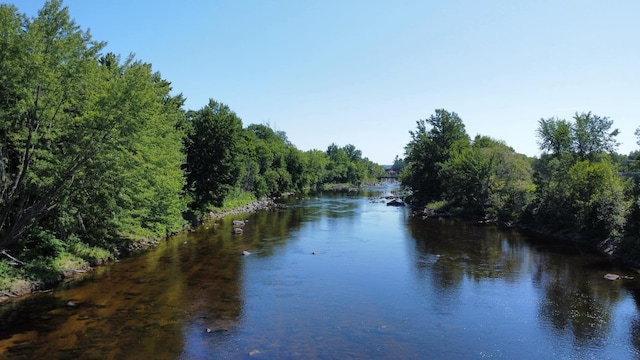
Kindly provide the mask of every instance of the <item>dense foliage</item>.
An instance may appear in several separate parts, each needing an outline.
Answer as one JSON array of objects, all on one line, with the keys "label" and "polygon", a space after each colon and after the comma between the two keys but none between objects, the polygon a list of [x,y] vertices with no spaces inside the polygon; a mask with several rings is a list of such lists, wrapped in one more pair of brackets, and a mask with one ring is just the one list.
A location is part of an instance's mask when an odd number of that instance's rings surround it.
[{"label": "dense foliage", "polygon": [[472,142],[468,140],[462,121],[456,114],[441,110],[437,110],[427,121],[419,120],[417,130],[410,132],[412,139],[406,148],[405,169],[401,176],[403,183],[413,190],[416,199],[423,201],[436,201],[443,208],[489,220],[525,223],[547,231],[598,241],[605,241],[609,249],[624,249],[624,255],[640,253],[638,214],[640,207],[639,197],[637,152],[627,157],[615,153],[617,129],[611,129],[613,120],[590,113],[576,114],[572,121],[557,118],[541,119],[536,133],[543,155],[539,158],[529,158],[516,152],[504,143],[485,136],[477,136]]},{"label": "dense foliage", "polygon": [[[536,163],[536,199],[531,208],[537,224],[556,229],[568,229],[581,234],[601,239],[610,238],[618,240],[623,237],[630,204],[630,200],[626,194],[630,184],[619,174],[619,166],[612,161],[613,152],[616,146],[615,137],[619,131],[610,131],[613,121],[588,113],[575,115],[574,122],[555,119],[540,120],[538,134],[542,150],[552,151],[543,155]],[[559,144],[549,148],[547,144]]]},{"label": "dense foliage", "polygon": [[453,154],[461,149],[469,146],[470,141],[462,121],[456,113],[451,113],[443,109],[439,109],[429,119],[417,121],[417,131],[410,131],[411,140],[405,149],[406,153],[405,168],[401,176],[402,182],[413,189],[415,196],[421,200],[430,200],[438,198],[443,192],[440,170],[445,163],[451,158]]},{"label": "dense foliage", "polygon": [[[171,86],[149,64],[102,51],[104,43],[95,41],[71,20],[68,11],[59,0],[47,1],[35,18],[27,18],[10,5],[0,3],[0,250],[32,265],[37,263],[43,269],[73,268],[84,262],[101,261],[113,251],[139,241],[156,240],[184,228],[188,221],[226,206],[237,206],[260,198],[319,187],[332,182],[359,184],[373,180],[384,172],[382,167],[369,161],[352,144],[341,148],[332,144],[326,152],[318,150],[302,151],[289,142],[284,131],[275,131],[266,125],[253,125],[243,128],[242,121],[228,106],[213,100],[199,110],[185,110],[183,96],[171,94]],[[7,256],[0,263],[0,279],[9,272]]]},{"label": "dense foliage", "polygon": [[442,179],[442,196],[451,206],[460,207],[463,211],[473,214],[479,214],[488,219],[498,219],[508,221],[519,218],[523,213],[531,200],[533,190],[531,162],[524,155],[518,154],[504,143],[485,136],[477,136],[470,146],[466,146],[457,150],[443,165],[439,175]]},{"label": "dense foliage", "polygon": [[187,156],[186,171],[187,175],[186,192],[191,198],[190,206],[196,210],[202,211],[213,206],[221,206],[225,197],[235,185],[241,169],[239,161],[239,140],[242,133],[242,123],[239,117],[226,106],[210,99],[209,104],[200,110],[187,112],[189,130],[185,140]]},{"label": "dense foliage", "polygon": [[187,137],[187,183],[186,192],[190,198],[190,208],[198,216],[203,216],[221,206],[223,201],[229,193],[239,193],[248,194],[255,199],[279,196],[283,194],[321,188],[324,184],[344,183],[359,185],[363,183],[376,181],[385,171],[382,167],[361,156],[361,151],[349,144],[341,148],[334,144],[330,145],[325,153],[319,150],[300,151],[289,141],[285,132],[274,130],[266,124],[252,124],[242,130],[240,120],[227,106],[211,100],[210,105],[206,108],[197,112],[189,112],[190,125],[191,129]]},{"label": "dense foliage", "polygon": [[35,19],[26,19],[12,6],[0,5],[3,29],[1,38],[3,75],[0,117],[0,167],[1,191],[0,247],[17,249],[47,248],[38,254],[60,252],[73,240],[91,246],[102,245],[106,239],[124,236],[160,236],[178,229],[181,225],[180,209],[184,207],[179,196],[184,178],[179,168],[184,161],[181,149],[182,136],[175,128],[182,115],[182,100],[171,96],[169,83],[152,71],[150,65],[129,59],[122,61],[113,54],[99,55],[103,44],[94,41],[71,21],[67,12],[56,0],[46,4]]}]

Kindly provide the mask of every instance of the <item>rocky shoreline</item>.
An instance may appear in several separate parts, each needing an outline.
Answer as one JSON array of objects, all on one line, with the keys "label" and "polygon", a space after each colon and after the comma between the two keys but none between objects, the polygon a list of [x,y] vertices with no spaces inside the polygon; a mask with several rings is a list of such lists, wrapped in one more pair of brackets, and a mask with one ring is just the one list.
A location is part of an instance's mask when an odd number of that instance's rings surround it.
[{"label": "rocky shoreline", "polygon": [[223,218],[228,216],[240,214],[245,213],[252,213],[261,210],[279,207],[284,206],[275,202],[275,198],[264,198],[266,199],[259,200],[242,207],[236,208],[231,210],[218,213],[210,213],[207,219],[208,220]]},{"label": "rocky shoreline", "polygon": [[[107,265],[110,262],[100,262],[102,263],[90,265],[85,264],[75,269],[68,269],[62,272],[59,278],[56,282],[47,283],[40,281],[33,281],[17,280],[4,289],[0,290],[0,303],[10,300],[23,298],[35,293],[50,291],[62,282],[78,275],[83,274],[94,269],[94,267]],[[275,198],[266,198],[251,203],[247,205],[230,210],[221,212],[212,212],[191,227],[184,228],[183,231],[191,231],[205,221],[219,219],[230,216],[246,213],[252,213],[261,210],[280,207],[284,205],[276,203]],[[117,259],[127,256],[136,251],[147,249],[157,246],[160,242],[171,238],[174,234],[166,237],[165,239],[140,241],[133,243],[126,247],[114,251],[114,258]]]}]

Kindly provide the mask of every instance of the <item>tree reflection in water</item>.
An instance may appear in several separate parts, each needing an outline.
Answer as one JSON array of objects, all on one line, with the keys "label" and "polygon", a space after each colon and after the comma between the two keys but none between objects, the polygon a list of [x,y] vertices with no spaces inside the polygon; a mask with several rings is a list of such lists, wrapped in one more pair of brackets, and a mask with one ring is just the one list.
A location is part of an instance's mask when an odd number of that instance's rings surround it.
[{"label": "tree reflection in water", "polygon": [[[418,277],[429,280],[432,287],[442,294],[442,307],[451,308],[462,294],[466,281],[478,282],[489,279],[499,279],[506,283],[520,281],[520,277],[531,274],[531,283],[541,294],[538,306],[538,317],[544,324],[542,328],[552,332],[551,337],[571,336],[576,347],[600,346],[608,339],[611,329],[611,313],[622,298],[624,282],[610,282],[601,278],[606,270],[598,271],[599,266],[610,269],[612,264],[601,256],[572,245],[560,243],[544,237],[500,227],[481,225],[463,220],[441,219],[416,220],[408,224],[415,241],[415,266]],[[638,332],[638,322],[634,321],[632,330]],[[640,342],[635,337],[634,344],[637,348]]]}]

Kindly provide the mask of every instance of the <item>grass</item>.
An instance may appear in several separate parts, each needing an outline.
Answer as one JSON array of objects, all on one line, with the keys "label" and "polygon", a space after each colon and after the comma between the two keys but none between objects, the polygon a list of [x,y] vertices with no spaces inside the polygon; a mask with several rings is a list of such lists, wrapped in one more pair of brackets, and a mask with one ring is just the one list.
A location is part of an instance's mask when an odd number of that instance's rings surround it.
[{"label": "grass", "polygon": [[42,284],[50,284],[58,282],[62,277],[62,272],[55,269],[46,259],[42,258],[30,262],[25,265],[15,264],[14,260],[0,260],[0,292],[4,292],[21,294],[30,290],[33,284],[34,287]]},{"label": "grass", "polygon": [[438,212],[439,211],[444,211],[449,210],[449,204],[448,202],[444,200],[439,200],[441,201],[433,201],[426,204],[425,207],[426,209]]},{"label": "grass", "polygon": [[114,257],[109,250],[97,247],[91,247],[71,237],[68,243],[64,246],[65,250],[59,251],[54,257],[47,257],[41,256],[31,259],[23,264],[20,264],[6,256],[0,259],[0,292],[21,294],[26,291],[27,293],[33,286],[46,286],[57,283],[64,278],[64,274],[77,270],[86,268]]},{"label": "grass", "polygon": [[16,271],[14,267],[10,265],[8,260],[0,260],[0,291],[9,289],[12,282],[16,277]]},{"label": "grass", "polygon": [[213,212],[218,213],[232,210],[243,207],[257,201],[256,197],[253,193],[235,189],[234,191],[228,194],[223,203],[222,207],[214,208]]}]

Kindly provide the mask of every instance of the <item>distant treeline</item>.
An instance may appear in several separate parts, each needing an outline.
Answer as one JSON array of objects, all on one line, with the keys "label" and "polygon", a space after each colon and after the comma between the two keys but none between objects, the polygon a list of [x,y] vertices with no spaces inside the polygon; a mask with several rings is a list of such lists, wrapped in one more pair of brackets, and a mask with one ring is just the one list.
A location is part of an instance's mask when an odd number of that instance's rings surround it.
[{"label": "distant treeline", "polygon": [[[288,141],[285,133],[263,125],[243,126],[241,120],[228,106],[212,100],[198,110],[185,110],[183,95],[172,95],[170,83],[153,70],[150,64],[108,53],[101,53],[105,43],[95,41],[70,19],[68,9],[56,0],[47,2],[35,17],[29,18],[12,5],[0,4],[0,250],[30,264],[38,263],[42,268],[73,268],[80,261],[96,261],[113,249],[137,240],[156,240],[183,228],[190,217],[201,217],[225,205],[318,187],[328,183],[349,183],[357,185],[371,180],[384,173],[384,168],[366,159],[352,144],[342,147],[332,144],[325,150],[300,151]],[[0,277],[12,271],[5,262],[0,262]]]},{"label": "distant treeline", "polygon": [[411,140],[406,147],[406,158],[400,161],[404,167],[400,180],[413,190],[413,198],[433,209],[472,216],[488,221],[523,224],[553,234],[595,242],[627,260],[637,260],[640,256],[640,189],[637,175],[640,169],[640,151],[625,156],[616,153],[618,130],[612,128],[613,120],[590,113],[577,113],[572,120],[554,118],[540,119],[536,134],[542,154],[541,158],[531,158],[517,153],[504,142],[478,135],[473,140],[467,135],[463,122],[456,113],[437,109],[428,119],[418,121],[416,130],[410,132]]}]

